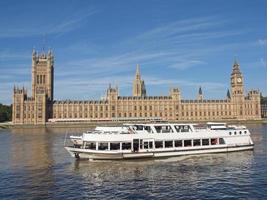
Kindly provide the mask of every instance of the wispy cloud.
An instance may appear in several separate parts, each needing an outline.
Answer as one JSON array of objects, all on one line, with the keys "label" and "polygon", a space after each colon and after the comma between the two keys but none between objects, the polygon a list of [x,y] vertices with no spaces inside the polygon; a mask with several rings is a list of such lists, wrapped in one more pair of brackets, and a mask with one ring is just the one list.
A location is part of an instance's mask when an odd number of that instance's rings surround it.
[{"label": "wispy cloud", "polygon": [[20,77],[27,78],[25,77],[30,77],[31,73],[31,69],[30,66],[28,66],[22,65],[18,67],[15,65],[9,65],[9,68],[1,68],[0,71],[1,75],[0,80],[7,79],[8,76],[9,81],[13,81],[14,80],[22,78]]},{"label": "wispy cloud", "polygon": [[[109,76],[95,77],[91,77],[87,79],[81,79],[77,77],[73,77],[68,79],[69,80],[61,79],[56,81],[56,87],[55,89],[56,93],[56,97],[58,97],[58,99],[71,99],[81,99],[85,100],[90,99],[98,99],[106,94],[105,93],[105,92],[109,84],[112,84],[113,86],[117,85],[118,86],[122,89],[126,87],[129,88],[132,83],[132,79],[133,77],[129,75],[124,76],[114,75],[111,80]],[[72,90],[71,94],[68,92]]]},{"label": "wispy cloud", "polygon": [[[139,63],[142,65],[142,64],[150,62],[157,62],[161,59],[171,56],[171,52],[166,53],[162,52],[162,53],[149,52],[145,53],[135,52],[128,52],[124,54],[111,56],[107,57],[103,57],[84,59],[75,60],[62,64],[62,67],[67,65],[70,68],[74,70],[78,68],[79,69],[84,70],[84,71],[96,74],[101,73],[99,74],[106,73],[114,72],[117,73],[123,71],[128,71],[131,66],[134,70],[135,65]],[[77,74],[81,72],[76,70]]]},{"label": "wispy cloud", "polygon": [[0,61],[12,61],[25,60],[29,60],[31,58],[31,54],[26,52],[16,52],[5,49],[5,50],[0,51]]},{"label": "wispy cloud", "polygon": [[[211,17],[203,18],[184,20],[162,25],[129,38],[115,45],[120,51],[103,57],[101,53],[96,57],[85,56],[88,58],[81,58],[58,64],[56,73],[57,79],[56,83],[60,96],[64,97],[68,96],[68,92],[61,88],[70,88],[78,94],[72,94],[71,97],[80,96],[86,98],[90,96],[93,97],[98,96],[103,93],[109,83],[118,84],[122,91],[131,91],[132,81],[136,63],[140,63],[142,69],[149,67],[156,69],[160,68],[164,71],[182,70],[186,70],[193,67],[204,67],[208,64],[206,60],[215,53],[220,53],[230,49],[240,48],[243,44],[233,42],[220,44],[217,39],[232,37],[244,33],[237,30],[230,30],[220,29],[228,22],[217,20]],[[194,88],[201,86],[211,93],[222,92],[226,91],[228,85],[218,82],[188,81],[186,78],[177,80],[171,77],[155,76],[152,69],[151,75],[144,74],[145,83],[148,87],[159,86],[165,89],[169,87]],[[80,43],[78,44],[73,44],[73,48],[68,46],[69,51],[79,49],[79,44],[84,50],[84,44]],[[108,50],[105,45],[105,51],[110,51]],[[92,91],[89,95],[87,91]],[[98,51],[102,52],[101,47]]]},{"label": "wispy cloud", "polygon": [[179,20],[168,24],[164,24],[159,27],[157,27],[144,33],[142,33],[135,37],[130,39],[128,43],[134,43],[140,45],[139,47],[147,49],[148,48],[156,48],[154,47],[163,48],[168,48],[175,49],[179,48],[181,49],[187,47],[194,46],[198,46],[200,43],[203,44],[204,40],[212,41],[212,39],[233,36],[242,34],[242,32],[238,30],[226,30],[222,28],[224,26],[228,23],[224,20],[216,19],[216,17],[204,17],[200,18],[193,18],[185,20]]},{"label": "wispy cloud", "polygon": [[267,39],[259,39],[258,42],[258,44],[262,46],[266,46],[267,44]]},{"label": "wispy cloud", "polygon": [[264,58],[260,58],[260,61],[264,68],[266,68],[266,64]]},{"label": "wispy cloud", "polygon": [[72,13],[71,15],[60,20],[62,21],[55,20],[51,23],[41,23],[37,21],[34,21],[33,24],[28,23],[24,22],[13,23],[8,27],[7,28],[3,27],[0,29],[0,38],[8,38],[21,37],[38,36],[46,34],[60,34],[72,31],[80,27],[86,20],[89,16],[91,16],[97,12],[97,11],[93,9],[89,9],[81,12]]},{"label": "wispy cloud", "polygon": [[201,18],[193,18],[184,20],[180,20],[170,23],[161,25],[161,26],[148,31],[137,36],[136,39],[142,39],[153,38],[157,35],[157,38],[167,38],[167,39],[171,38],[176,35],[191,32],[198,30],[202,30],[207,28],[221,24],[223,22],[216,21],[218,22],[214,22],[214,20],[210,17],[203,17]]},{"label": "wispy cloud", "polygon": [[163,79],[157,76],[153,77],[152,76],[150,77],[146,77],[146,84],[149,85],[154,86],[159,85],[163,85],[171,87],[184,87],[184,86],[188,87],[192,87],[196,88],[200,86],[205,88],[209,90],[212,90],[223,89],[227,88],[227,85],[223,83],[217,82],[210,82],[192,81],[187,80],[167,79]]},{"label": "wispy cloud", "polygon": [[245,67],[246,65],[250,70],[255,69],[253,70],[258,69],[260,69],[267,68],[267,65],[265,60],[262,56],[261,58],[257,58],[254,62],[249,62],[245,63]]},{"label": "wispy cloud", "polygon": [[198,60],[184,60],[186,61],[181,61],[170,65],[169,67],[177,69],[185,69],[195,66],[200,66],[204,64],[208,64],[206,62]]},{"label": "wispy cloud", "polygon": [[[243,32],[236,30],[220,30],[221,25],[226,25],[227,21],[217,20],[211,17],[206,17],[202,18],[196,18],[185,20],[181,20],[167,24],[162,25],[153,29],[129,38],[117,44],[121,54],[115,54],[107,56],[97,56],[93,58],[81,58],[63,64],[64,66],[68,65],[69,67],[74,69],[78,67],[91,72],[92,73],[110,73],[110,71],[125,71],[129,70],[129,67],[134,66],[138,63],[142,65],[149,66],[166,67],[179,70],[184,70],[193,67],[207,64],[206,58],[215,53],[237,46],[238,45],[233,43],[229,44],[219,44],[215,39],[228,37],[242,34]],[[74,44],[76,50],[78,44]],[[206,48],[202,48],[204,44]]]}]

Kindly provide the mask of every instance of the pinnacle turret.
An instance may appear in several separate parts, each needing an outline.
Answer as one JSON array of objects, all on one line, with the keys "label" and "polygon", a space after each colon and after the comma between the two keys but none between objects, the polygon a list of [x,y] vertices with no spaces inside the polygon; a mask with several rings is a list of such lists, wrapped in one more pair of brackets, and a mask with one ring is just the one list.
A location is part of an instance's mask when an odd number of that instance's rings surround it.
[{"label": "pinnacle turret", "polygon": [[34,47],[32,51],[32,56],[35,57],[36,55],[36,51]]},{"label": "pinnacle turret", "polygon": [[141,79],[140,70],[140,66],[138,63],[136,66],[136,76],[135,74],[136,79]]}]

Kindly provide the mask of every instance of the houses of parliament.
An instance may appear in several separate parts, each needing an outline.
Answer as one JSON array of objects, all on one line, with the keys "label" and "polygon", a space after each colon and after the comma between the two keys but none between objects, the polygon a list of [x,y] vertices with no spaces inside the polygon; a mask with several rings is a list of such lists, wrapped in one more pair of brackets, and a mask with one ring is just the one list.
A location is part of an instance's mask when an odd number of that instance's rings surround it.
[{"label": "houses of parliament", "polygon": [[159,120],[176,121],[204,121],[213,120],[217,121],[238,120],[261,120],[260,93],[258,90],[252,90],[245,94],[244,91],[244,78],[241,72],[239,64],[235,61],[232,68],[232,72],[230,78],[231,89],[227,93],[225,99],[217,100],[209,100],[204,98],[201,87],[195,100],[186,100],[181,97],[181,91],[177,88],[171,88],[168,96],[148,96],[146,91],[145,82],[141,77],[139,66],[137,64],[136,73],[133,81],[132,96],[120,96],[118,88],[109,86],[106,91],[106,95],[104,99],[99,100],[73,101],[70,100],[58,101],[54,99],[54,56],[51,50],[46,53],[38,53],[33,49],[32,56],[32,81],[31,96],[28,96],[26,88],[13,87],[13,113],[12,118],[13,124],[32,124],[36,125],[51,122],[111,121],[147,121],[155,119]]}]

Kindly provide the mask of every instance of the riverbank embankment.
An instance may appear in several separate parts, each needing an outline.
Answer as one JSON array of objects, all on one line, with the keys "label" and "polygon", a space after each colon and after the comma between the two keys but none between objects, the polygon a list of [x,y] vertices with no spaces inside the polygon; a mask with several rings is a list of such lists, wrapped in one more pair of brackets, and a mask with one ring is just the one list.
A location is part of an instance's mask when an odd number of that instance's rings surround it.
[{"label": "riverbank embankment", "polygon": [[[44,128],[42,127],[51,128],[88,128],[98,126],[118,126],[127,123],[145,123],[142,121],[134,121],[136,122],[130,121],[132,122],[126,121],[108,121],[104,122],[64,122],[66,123],[58,122],[52,122],[54,123],[49,122],[45,124],[39,125],[15,124],[17,125],[12,124],[12,122],[10,122],[0,123],[0,129],[6,129],[10,128],[14,129],[19,128]],[[267,119],[264,119],[260,120],[234,120],[228,121],[230,120],[224,121],[216,121],[219,122],[226,122],[229,124],[258,124],[267,123]],[[175,123],[205,123],[208,121],[172,121]]]}]

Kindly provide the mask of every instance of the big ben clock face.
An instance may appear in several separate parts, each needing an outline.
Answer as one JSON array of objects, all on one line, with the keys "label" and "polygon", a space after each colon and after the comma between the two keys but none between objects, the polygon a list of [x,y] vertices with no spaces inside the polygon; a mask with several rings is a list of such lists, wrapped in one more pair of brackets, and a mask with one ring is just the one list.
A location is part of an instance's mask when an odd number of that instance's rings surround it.
[{"label": "big ben clock face", "polygon": [[239,77],[237,80],[238,83],[241,83],[242,81],[241,77],[240,79]]}]

